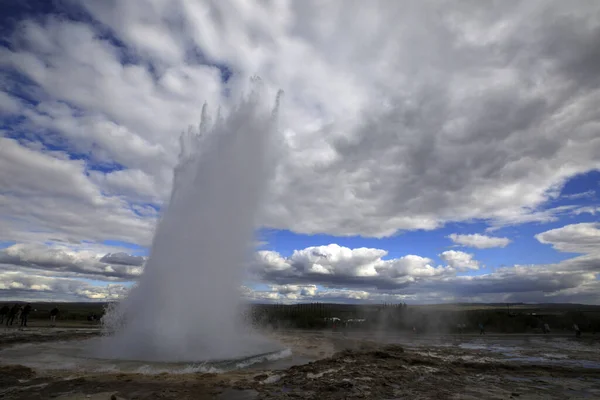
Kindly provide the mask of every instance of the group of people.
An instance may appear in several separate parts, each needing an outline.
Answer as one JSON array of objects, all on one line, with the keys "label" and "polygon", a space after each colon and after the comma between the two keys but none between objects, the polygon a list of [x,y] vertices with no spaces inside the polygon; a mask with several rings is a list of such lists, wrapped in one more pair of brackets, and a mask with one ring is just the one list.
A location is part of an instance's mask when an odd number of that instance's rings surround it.
[{"label": "group of people", "polygon": [[0,325],[6,318],[6,326],[13,325],[16,318],[18,325],[20,320],[20,327],[27,327],[27,323],[29,315],[32,310],[32,307],[29,303],[24,306],[17,303],[10,308],[5,304],[0,310]]},{"label": "group of people", "polygon": [[[28,318],[31,311],[35,311],[29,303],[24,306],[16,303],[11,307],[4,305],[0,310],[0,324],[5,323],[7,327],[12,325],[16,322],[21,327],[27,327]],[[51,326],[55,326],[56,320],[57,315],[58,317],[59,312],[58,308],[54,307],[50,312]]]}]

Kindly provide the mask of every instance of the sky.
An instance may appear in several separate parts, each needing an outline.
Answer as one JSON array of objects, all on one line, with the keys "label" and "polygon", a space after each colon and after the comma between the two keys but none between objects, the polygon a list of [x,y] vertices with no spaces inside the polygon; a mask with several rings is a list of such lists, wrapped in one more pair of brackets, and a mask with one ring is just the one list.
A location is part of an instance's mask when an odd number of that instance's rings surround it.
[{"label": "sky", "polygon": [[250,77],[259,76],[269,94],[285,91],[279,118],[282,142],[257,226],[256,249],[246,266],[243,298],[259,302],[437,303],[458,302],[564,302],[600,304],[600,51],[600,4],[596,1],[440,1],[132,0],[22,0],[0,4],[0,300],[106,301],[122,299],[143,271],[155,225],[166,204],[179,151],[179,134],[199,122],[202,105],[226,113],[248,88]]}]

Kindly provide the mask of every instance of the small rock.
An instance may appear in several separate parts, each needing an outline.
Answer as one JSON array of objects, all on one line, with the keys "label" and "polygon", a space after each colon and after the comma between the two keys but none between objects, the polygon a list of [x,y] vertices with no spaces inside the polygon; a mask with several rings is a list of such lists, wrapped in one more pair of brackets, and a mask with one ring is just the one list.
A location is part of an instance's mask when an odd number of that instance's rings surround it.
[{"label": "small rock", "polygon": [[511,396],[515,397],[519,397],[520,395],[520,393],[514,392],[510,394],[512,395]]},{"label": "small rock", "polygon": [[110,398],[110,400],[117,400],[117,399],[116,395],[113,394]]},{"label": "small rock", "polygon": [[386,352],[382,351],[377,351],[373,352],[373,355],[378,358],[392,358],[392,355]]},{"label": "small rock", "polygon": [[257,375],[253,378],[255,382],[256,381],[262,381],[268,378],[268,375],[266,374],[260,374],[258,375]]},{"label": "small rock", "polygon": [[342,381],[340,382],[339,382],[335,385],[339,388],[351,388],[355,385],[352,382],[348,381]]}]

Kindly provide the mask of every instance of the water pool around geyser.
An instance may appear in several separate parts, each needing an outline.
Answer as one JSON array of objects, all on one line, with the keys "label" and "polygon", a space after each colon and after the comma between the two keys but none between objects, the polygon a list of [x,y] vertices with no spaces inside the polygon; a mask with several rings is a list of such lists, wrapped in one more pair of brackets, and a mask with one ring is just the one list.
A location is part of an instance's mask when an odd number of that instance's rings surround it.
[{"label": "water pool around geyser", "polygon": [[100,343],[101,337],[91,339],[19,344],[0,350],[0,363],[5,365],[12,364],[18,364],[35,369],[40,372],[47,371],[119,373],[135,373],[152,374],[169,373],[173,374],[196,373],[218,373],[241,369],[261,367],[271,368],[278,367],[284,367],[305,361],[293,356],[291,350],[286,348],[281,350],[225,360],[206,360],[179,362],[156,362],[107,358],[100,357],[94,350]]},{"label": "water pool around geyser", "polygon": [[448,361],[465,361],[477,363],[496,363],[520,365],[540,365],[600,369],[600,340],[575,340],[565,336],[547,337],[532,335],[491,335],[486,337],[445,335],[424,335],[416,337],[395,334],[374,336],[370,334],[360,333],[346,335],[329,332],[282,332],[273,337],[280,350],[267,353],[258,351],[252,355],[225,360],[204,360],[181,362],[155,362],[105,358],[94,354],[101,337],[82,340],[64,340],[18,344],[0,349],[0,365],[20,364],[34,369],[38,372],[71,376],[81,373],[129,373],[158,374],[215,373],[242,370],[277,370],[327,357],[353,343],[363,343],[375,341],[381,344],[399,344],[408,351]]}]

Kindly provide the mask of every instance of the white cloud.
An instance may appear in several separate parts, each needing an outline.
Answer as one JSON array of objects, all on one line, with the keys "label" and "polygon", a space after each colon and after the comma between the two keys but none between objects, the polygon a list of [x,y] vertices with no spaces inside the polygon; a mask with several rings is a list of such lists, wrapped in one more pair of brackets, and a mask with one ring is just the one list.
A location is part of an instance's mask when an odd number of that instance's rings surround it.
[{"label": "white cloud", "polygon": [[[479,269],[481,265],[471,254],[454,250],[445,251],[440,256],[448,266],[434,266],[429,258],[413,255],[409,255],[393,259],[383,260],[387,252],[377,249],[348,249],[334,244],[297,250],[289,257],[283,257],[275,252],[258,252],[258,259],[252,270],[261,281],[273,284],[270,296],[275,299],[283,299],[291,288],[294,298],[299,301],[309,301],[327,297],[326,292],[345,291],[366,293],[364,301],[452,302],[475,301],[479,302],[512,301],[538,302],[543,301],[600,302],[600,294],[594,294],[589,288],[598,286],[596,277],[600,270],[600,259],[597,253],[580,256],[557,263],[525,266],[519,265],[504,267],[475,275],[459,275],[459,272]],[[314,296],[302,296],[298,294],[299,288],[306,285],[321,285]],[[376,274],[358,276],[359,271],[374,270]],[[329,273],[321,273],[313,267],[319,265]]]},{"label": "white cloud", "polygon": [[135,199],[139,202],[146,202],[155,204],[160,203],[162,199],[167,197],[168,194],[158,188],[152,176],[138,169],[128,169],[115,171],[108,173],[103,173],[96,171],[90,172],[90,179],[100,187],[105,193],[117,196],[122,196],[128,199]]},{"label": "white cloud", "polygon": [[[575,263],[563,263],[552,265],[524,266],[516,266],[501,268],[493,272],[475,276],[440,276],[418,281],[399,289],[388,288],[379,290],[367,287],[367,283],[363,282],[363,287],[358,281],[353,289],[338,288],[325,286],[315,289],[315,293],[302,293],[303,285],[272,285],[269,290],[253,290],[246,287],[245,298],[261,302],[356,302],[360,303],[369,302],[379,303],[384,302],[433,303],[456,302],[551,302],[596,303],[600,302],[600,284],[595,276],[600,270],[600,258],[579,260]],[[585,264],[594,271],[586,270]]]},{"label": "white cloud", "polygon": [[[449,221],[487,220],[495,226],[556,219],[556,213],[540,209],[546,200],[559,196],[561,186],[568,177],[598,168],[597,106],[600,95],[595,75],[596,3],[567,7],[560,2],[532,3],[500,3],[491,7],[477,5],[475,10],[450,3],[421,2],[408,5],[375,0],[366,7],[344,2],[296,2],[176,1],[156,0],[148,4],[84,1],[82,6],[123,44],[117,48],[96,25],[55,18],[24,21],[11,38],[11,50],[2,48],[0,67],[22,73],[31,83],[2,87],[2,110],[25,118],[15,129],[25,136],[38,132],[90,156],[94,162],[118,162],[126,170],[86,176],[82,168],[72,179],[87,180],[85,187],[133,200],[163,202],[171,182],[170,171],[177,157],[176,136],[187,124],[197,123],[202,102],[228,109],[234,96],[224,96],[225,89],[238,93],[251,75],[259,74],[272,92],[281,87],[288,95],[280,117],[286,143],[270,194],[264,225],[307,233],[384,236],[403,229],[433,229]],[[22,105],[12,93],[24,90],[39,103]],[[234,73],[228,82],[223,84],[216,62]],[[22,205],[29,214],[44,206],[35,202]],[[139,232],[129,239],[144,241]],[[49,229],[62,228],[58,220]],[[78,185],[67,188],[77,193]]]},{"label": "white cloud", "polygon": [[149,243],[156,218],[156,216],[141,217],[137,215],[129,202],[121,197],[105,195],[86,175],[84,161],[72,160],[35,151],[23,146],[14,140],[0,137],[0,186],[4,189],[0,194],[0,215],[2,219],[0,226],[0,240],[11,241],[23,241],[38,240],[42,243],[53,238],[60,238],[66,240],[116,240],[144,244]]},{"label": "white cloud", "polygon": [[578,208],[573,211],[573,214],[577,215],[584,214],[590,214],[595,215],[596,213],[600,213],[600,207],[586,206],[587,207],[582,207]]},{"label": "white cloud", "polygon": [[566,252],[587,253],[596,253],[600,252],[600,223],[578,223],[564,226],[560,228],[554,229],[537,234],[536,239],[542,243],[551,245],[557,250]]},{"label": "white cloud", "polygon": [[[598,287],[596,277],[600,270],[600,258],[596,252],[566,260],[556,264],[505,267],[473,276],[458,273],[480,268],[480,263],[470,254],[453,250],[443,252],[440,256],[448,265],[436,267],[428,257],[410,255],[389,259],[382,259],[388,254],[385,250],[364,248],[352,249],[333,244],[297,250],[289,258],[272,251],[258,251],[256,262],[250,266],[252,281],[266,284],[268,289],[255,290],[242,286],[242,296],[250,301],[281,302],[430,302],[481,301],[485,302],[506,301],[561,301],[600,302],[600,296],[591,289]],[[135,281],[142,271],[143,258],[127,254],[125,249],[105,247],[86,244],[55,243],[47,246],[24,244],[14,245],[0,252],[0,292],[4,298],[72,300],[91,299],[115,299],[126,294],[127,288],[123,281]],[[108,282],[105,284],[91,285],[79,279],[84,278]]]},{"label": "white cloud", "polygon": [[478,234],[457,234],[453,233],[448,236],[453,242],[464,246],[477,248],[481,249],[499,247],[503,248],[507,246],[511,241],[511,240],[505,237],[492,237],[484,235]]},{"label": "white cloud", "polygon": [[50,277],[33,273],[24,273],[20,271],[10,270],[0,270],[0,290],[3,300],[8,301],[16,300],[19,301],[106,301],[117,300],[123,297],[127,293],[128,288],[121,284],[93,285],[82,281],[78,279],[55,277]]},{"label": "white cloud", "polygon": [[452,272],[448,269],[440,266],[434,268],[431,264],[432,260],[428,258],[415,255],[407,255],[399,258],[385,261],[380,264],[377,268],[377,272],[382,276],[384,276],[398,280],[399,279],[401,283],[408,281],[413,281],[422,278],[444,275]]},{"label": "white cloud", "polygon": [[357,301],[355,302],[375,301],[380,300],[382,296],[365,291],[342,289],[319,289],[314,285],[272,285],[269,290],[256,290],[246,287],[242,288],[243,298],[255,302],[272,302],[285,303],[308,302],[348,302]]},{"label": "white cloud", "polygon": [[588,190],[588,191],[571,194],[560,196],[567,199],[578,199],[594,197],[596,192],[594,191],[596,190]]},{"label": "white cloud", "polygon": [[34,270],[38,274],[43,270],[54,276],[91,278],[91,279],[128,281],[138,278],[142,272],[143,258],[132,256],[123,252],[100,254],[97,249],[87,249],[83,246],[56,244],[51,246],[34,244],[15,244],[0,251],[0,264]]},{"label": "white cloud", "polygon": [[22,106],[18,100],[11,96],[6,93],[0,91],[0,115],[9,115],[18,113],[21,107]]},{"label": "white cloud", "polygon": [[315,283],[338,288],[365,288],[385,290],[396,290],[430,279],[446,278],[455,276],[456,272],[479,268],[479,263],[469,254],[457,251],[447,251],[440,255],[448,265],[436,267],[431,259],[416,255],[406,255],[398,258],[385,260],[381,257],[388,255],[386,250],[367,248],[351,249],[334,244],[325,246],[311,247],[301,250],[295,250],[291,256],[286,258],[273,251],[257,251],[257,260],[250,270],[263,281],[281,284]]},{"label": "white cloud", "polygon": [[475,270],[479,269],[480,266],[478,261],[473,258],[473,254],[466,253],[461,251],[452,250],[448,250],[440,254],[440,258],[441,258],[452,267],[458,270],[458,271]]}]

